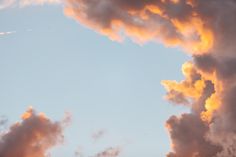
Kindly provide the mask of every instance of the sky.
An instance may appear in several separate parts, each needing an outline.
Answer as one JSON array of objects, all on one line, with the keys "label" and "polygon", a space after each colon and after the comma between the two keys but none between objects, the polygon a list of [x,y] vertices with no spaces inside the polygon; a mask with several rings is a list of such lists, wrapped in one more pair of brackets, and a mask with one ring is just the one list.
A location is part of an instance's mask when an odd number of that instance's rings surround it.
[{"label": "sky", "polygon": [[236,109],[235,105],[236,99],[236,48],[235,44],[236,38],[236,0],[230,0],[94,0],[1,0],[0,5],[0,43],[1,47],[0,60],[0,103],[1,107],[0,116],[0,157],[63,157],[67,156],[82,157],[209,157],[235,157],[236,151]]},{"label": "sky", "polygon": [[[110,39],[64,15],[62,6],[58,5],[38,5],[40,6],[12,7],[0,11],[0,32],[13,32],[0,36],[1,51],[0,56],[0,104],[1,108],[0,115],[8,118],[8,126],[19,120],[21,116],[31,105],[36,111],[45,113],[50,119],[59,120],[68,112],[71,116],[71,123],[66,127],[64,143],[54,148],[50,151],[53,157],[75,156],[76,151],[82,152],[84,157],[89,157],[108,147],[121,147],[121,157],[162,157],[170,151],[170,141],[167,129],[165,127],[166,120],[172,115],[178,115],[183,112],[189,112],[187,108],[180,106],[174,106],[164,99],[166,91],[160,83],[163,80],[180,80],[184,78],[181,72],[182,63],[188,60],[189,56],[183,53],[183,49],[164,46],[159,43],[150,42],[145,44],[138,44],[129,39],[119,42]],[[103,132],[94,140],[94,133]]]}]

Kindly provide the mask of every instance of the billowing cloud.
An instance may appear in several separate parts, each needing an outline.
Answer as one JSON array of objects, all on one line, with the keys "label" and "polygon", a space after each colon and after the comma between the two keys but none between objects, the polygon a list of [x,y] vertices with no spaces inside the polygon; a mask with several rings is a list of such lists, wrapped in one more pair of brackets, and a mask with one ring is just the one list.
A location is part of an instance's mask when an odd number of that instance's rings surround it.
[{"label": "billowing cloud", "polygon": [[91,28],[104,35],[106,35],[111,39],[120,41],[126,36],[131,38],[135,41],[141,43],[149,41],[160,41],[169,46],[181,46],[191,53],[204,53],[210,49],[214,41],[212,30],[206,25],[205,20],[198,12],[198,5],[192,0],[144,0],[91,0],[67,0],[65,3],[65,14],[77,20],[81,23]]},{"label": "billowing cloud", "polygon": [[172,144],[172,151],[166,156],[171,157],[235,157],[236,151],[236,128],[235,124],[236,116],[236,96],[236,44],[236,0],[131,0],[67,0],[65,4],[65,14],[75,19],[84,25],[108,37],[113,40],[122,41],[125,37],[129,37],[136,42],[141,43],[152,41],[156,41],[161,42],[168,46],[177,46],[181,47],[187,52],[193,56],[193,60],[183,65],[182,71],[186,79],[180,82],[174,81],[163,81],[162,83],[167,90],[167,99],[176,104],[182,104],[190,107],[190,112],[177,116],[173,116],[167,121],[166,126],[169,131]]},{"label": "billowing cloud", "polygon": [[[143,43],[150,41],[161,42],[168,46],[177,46],[181,47],[187,52],[193,56],[193,60],[183,65],[182,71],[185,77],[184,81],[163,81],[162,83],[167,90],[167,99],[174,103],[189,106],[191,112],[176,116],[172,116],[167,121],[166,126],[169,131],[172,144],[172,150],[166,157],[235,157],[236,151],[236,127],[235,123],[236,117],[236,44],[236,0],[65,0],[64,5],[64,11],[66,15],[76,20],[82,24],[104,35],[108,36],[111,40],[121,41],[127,36],[136,42]],[[120,151],[112,148],[96,155],[102,157],[118,156]],[[17,3],[23,6],[34,4],[42,4],[55,1],[23,0]],[[5,3],[0,4],[0,8],[9,7],[16,4],[11,1],[2,1]],[[23,123],[28,119],[24,119]],[[2,153],[4,149],[0,149]]]},{"label": "billowing cloud", "polygon": [[31,107],[22,115],[22,121],[18,122],[11,126],[9,130],[0,135],[0,156],[3,157],[47,157],[49,149],[63,142],[63,135],[62,133],[63,129],[60,122],[53,122],[42,113],[37,114]]}]

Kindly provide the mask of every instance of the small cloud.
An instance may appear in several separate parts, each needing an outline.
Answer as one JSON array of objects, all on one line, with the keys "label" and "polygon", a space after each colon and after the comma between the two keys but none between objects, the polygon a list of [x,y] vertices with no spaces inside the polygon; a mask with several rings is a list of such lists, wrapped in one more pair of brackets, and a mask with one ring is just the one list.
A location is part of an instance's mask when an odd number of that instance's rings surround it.
[{"label": "small cloud", "polygon": [[[55,122],[50,119],[46,117],[46,115],[42,113],[38,113],[31,107],[21,116],[21,121],[17,122],[10,127],[7,132],[2,133],[0,136],[1,140],[0,145],[0,157],[19,157],[17,156],[25,157],[45,157],[48,155],[48,151],[55,146],[62,143],[64,138],[63,133],[64,128],[59,120]],[[3,120],[0,123],[5,123],[5,120]]]},{"label": "small cloud", "polygon": [[108,148],[103,151],[98,153],[94,156],[92,157],[118,157],[119,156],[121,152],[121,148],[119,147],[110,147]]},{"label": "small cloud", "polygon": [[11,7],[15,4],[16,1],[14,0],[2,0],[0,3],[0,10]]},{"label": "small cloud", "polygon": [[0,116],[0,126],[1,126],[5,125],[8,121],[8,119],[4,116]]},{"label": "small cloud", "polygon": [[82,147],[78,147],[76,151],[75,152],[75,156],[78,157],[84,157],[83,148]]},{"label": "small cloud", "polygon": [[95,131],[92,135],[92,139],[95,141],[97,141],[103,137],[104,137],[105,133],[106,135],[106,130],[102,129]]},{"label": "small cloud", "polygon": [[62,122],[62,124],[65,128],[66,126],[67,128],[68,124],[69,126],[72,120],[72,114],[71,113],[66,111],[64,114],[64,116]]}]

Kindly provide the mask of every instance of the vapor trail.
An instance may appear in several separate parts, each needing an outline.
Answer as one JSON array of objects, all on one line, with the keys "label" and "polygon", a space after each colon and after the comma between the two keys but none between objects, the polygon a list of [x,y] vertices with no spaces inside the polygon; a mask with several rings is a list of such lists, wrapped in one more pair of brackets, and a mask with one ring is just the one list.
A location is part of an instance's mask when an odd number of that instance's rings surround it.
[{"label": "vapor trail", "polygon": [[17,32],[15,31],[9,31],[7,32],[0,32],[0,37],[3,36],[13,34]]}]

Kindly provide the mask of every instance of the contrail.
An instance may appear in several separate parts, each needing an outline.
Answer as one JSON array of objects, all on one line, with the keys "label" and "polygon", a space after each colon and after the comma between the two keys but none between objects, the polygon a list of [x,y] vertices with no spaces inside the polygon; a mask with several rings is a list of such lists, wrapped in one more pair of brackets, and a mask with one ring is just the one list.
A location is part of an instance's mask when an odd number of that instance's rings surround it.
[{"label": "contrail", "polygon": [[55,5],[62,4],[63,2],[63,0],[4,0],[0,1],[0,10],[11,8],[15,8],[16,7],[21,8],[29,6],[46,5],[45,4],[51,5]]},{"label": "contrail", "polygon": [[15,31],[8,31],[6,32],[0,32],[0,37],[3,36],[13,34],[17,32]]}]

